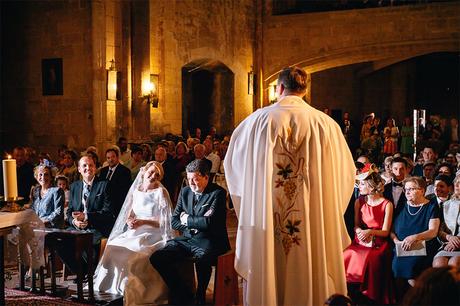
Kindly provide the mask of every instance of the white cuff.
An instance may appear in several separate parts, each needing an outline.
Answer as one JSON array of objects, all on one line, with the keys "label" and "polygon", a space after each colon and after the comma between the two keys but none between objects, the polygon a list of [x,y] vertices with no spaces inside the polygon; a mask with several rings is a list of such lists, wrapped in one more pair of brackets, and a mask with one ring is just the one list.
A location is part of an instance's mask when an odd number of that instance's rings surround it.
[{"label": "white cuff", "polygon": [[182,213],[180,217],[181,223],[183,225],[187,226],[188,224],[187,219],[188,221],[188,217],[189,215],[185,213]]}]

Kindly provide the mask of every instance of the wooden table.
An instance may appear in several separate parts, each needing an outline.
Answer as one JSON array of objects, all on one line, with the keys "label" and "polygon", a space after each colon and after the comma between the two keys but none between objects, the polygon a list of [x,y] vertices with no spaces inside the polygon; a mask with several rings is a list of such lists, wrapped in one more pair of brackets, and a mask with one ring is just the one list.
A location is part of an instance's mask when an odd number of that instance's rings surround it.
[{"label": "wooden table", "polygon": [[[71,241],[75,245],[76,251],[75,256],[77,263],[77,300],[81,302],[85,302],[83,291],[83,284],[84,272],[82,269],[81,261],[83,260],[82,256],[85,251],[87,255],[88,265],[88,302],[94,302],[93,275],[94,275],[93,260],[93,243],[92,245],[93,236],[92,232],[72,230],[65,230],[49,228],[44,229],[34,230],[37,231],[41,231],[46,234],[45,241],[57,241],[62,240]],[[53,243],[44,243],[48,246],[50,255],[51,281],[51,289],[53,294],[56,294],[56,250],[52,247]]]},{"label": "wooden table", "polygon": [[8,227],[4,227],[0,229],[0,305],[5,305],[5,296],[4,277],[4,240],[5,236],[11,233],[12,229],[13,229],[17,226],[10,226]]}]

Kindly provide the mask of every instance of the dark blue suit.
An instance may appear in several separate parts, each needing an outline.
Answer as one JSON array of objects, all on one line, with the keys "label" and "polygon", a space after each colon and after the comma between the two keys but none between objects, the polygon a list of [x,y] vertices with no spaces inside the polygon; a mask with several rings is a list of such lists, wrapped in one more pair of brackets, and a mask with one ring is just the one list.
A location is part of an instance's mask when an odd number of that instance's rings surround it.
[{"label": "dark blue suit", "polygon": [[[107,190],[107,181],[95,178],[91,187],[87,202],[87,218],[88,226],[84,230],[93,232],[93,261],[97,262],[99,254],[100,242],[103,237],[108,237],[113,226],[115,219],[111,207],[110,199]],[[69,205],[66,214],[66,219],[70,226],[68,229],[82,231],[82,229],[76,228],[72,222],[72,212],[77,211],[84,212],[83,202],[82,204],[83,181],[79,180],[71,184],[70,190]],[[69,267],[74,272],[76,272],[77,263],[75,257],[75,246],[70,241],[63,241],[57,242],[52,242],[58,254],[61,258]],[[85,256],[85,262],[82,263],[84,271],[86,271],[87,260]]]},{"label": "dark blue suit", "polygon": [[[122,207],[127,194],[131,185],[131,172],[128,168],[121,164],[118,164],[115,169],[108,184],[108,190],[109,196],[111,203],[111,207],[115,216],[119,216],[118,215]],[[107,166],[101,169],[99,176],[100,180],[106,180],[109,169],[109,167]]]},{"label": "dark blue suit", "polygon": [[[211,268],[218,255],[225,253],[230,249],[226,226],[226,190],[213,183],[208,183],[199,200],[194,204],[194,194],[188,186],[183,188],[180,193],[177,205],[173,214],[171,223],[173,228],[182,232],[181,236],[167,242],[166,246],[153,254],[150,259],[151,263],[158,271],[171,291],[172,304],[187,304],[193,301],[193,294],[184,282],[181,273],[175,266],[176,262],[191,260],[195,262],[198,280],[197,291],[197,298],[198,302],[204,302],[205,294],[211,274]],[[187,225],[181,223],[180,217],[183,212],[188,214]]]}]

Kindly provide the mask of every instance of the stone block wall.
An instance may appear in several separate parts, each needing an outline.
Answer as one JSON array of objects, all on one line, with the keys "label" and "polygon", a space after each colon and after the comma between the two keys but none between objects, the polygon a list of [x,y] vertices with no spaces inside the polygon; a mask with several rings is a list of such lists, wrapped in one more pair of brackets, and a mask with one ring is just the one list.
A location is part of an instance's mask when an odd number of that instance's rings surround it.
[{"label": "stone block wall", "polygon": [[151,57],[151,67],[152,73],[160,73],[160,108],[151,110],[151,133],[173,132],[178,134],[182,133],[182,67],[195,60],[206,59],[219,61],[225,65],[233,72],[235,77],[234,96],[234,121],[236,125],[253,111],[253,95],[248,95],[247,84],[247,73],[251,71],[254,60],[255,20],[256,16],[255,5],[253,0],[230,1],[198,1],[186,0],[182,1],[150,1]]},{"label": "stone block wall", "polygon": [[[12,145],[29,145],[43,151],[55,153],[59,144],[66,144],[72,147],[82,147],[92,143],[94,136],[93,126],[92,97],[91,11],[88,1],[60,1],[56,2],[42,1],[38,2],[20,1],[2,2],[2,60],[1,83],[2,88],[1,103],[1,136],[3,149],[10,149]],[[47,96],[42,95],[41,60],[47,58],[63,58],[63,95]]]},{"label": "stone block wall", "polygon": [[276,77],[276,73],[283,67],[296,64],[312,72],[319,71],[334,67],[363,62],[394,58],[406,58],[432,52],[451,51],[459,51],[460,33],[460,2],[449,2],[368,9],[276,16],[267,16],[264,21],[263,42],[264,63],[263,68],[267,79],[265,86]]}]

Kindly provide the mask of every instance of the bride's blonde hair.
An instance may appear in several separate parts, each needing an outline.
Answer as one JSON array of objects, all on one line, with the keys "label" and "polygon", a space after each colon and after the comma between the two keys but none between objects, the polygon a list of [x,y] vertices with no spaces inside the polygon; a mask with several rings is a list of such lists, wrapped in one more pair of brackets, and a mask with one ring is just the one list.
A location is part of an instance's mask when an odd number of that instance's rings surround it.
[{"label": "bride's blonde hair", "polygon": [[162,166],[159,162],[155,161],[149,161],[145,166],[140,169],[142,180],[141,178],[141,182],[142,184],[144,174],[149,168],[153,166],[155,169],[155,171],[158,175],[158,180],[161,181],[164,175],[164,171]]}]

